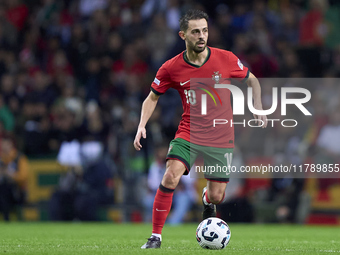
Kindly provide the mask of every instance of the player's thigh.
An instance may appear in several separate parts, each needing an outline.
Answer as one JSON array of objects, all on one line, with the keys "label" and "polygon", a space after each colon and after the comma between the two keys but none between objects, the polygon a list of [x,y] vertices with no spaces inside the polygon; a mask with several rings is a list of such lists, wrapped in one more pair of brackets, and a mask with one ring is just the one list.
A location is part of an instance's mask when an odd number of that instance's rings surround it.
[{"label": "player's thigh", "polygon": [[176,138],[170,142],[169,150],[167,156],[166,160],[168,161],[173,160],[181,162],[185,166],[186,170],[184,174],[187,175],[189,172],[197,157],[198,153],[197,145],[195,145],[185,140],[180,138]]},{"label": "player's thigh", "polygon": [[169,150],[167,156],[166,161],[167,159],[166,171],[163,177],[162,185],[168,188],[174,189],[177,185],[179,181],[181,176],[188,173],[195,160],[197,156],[193,148],[191,143],[185,140],[180,138],[176,138],[170,142]]},{"label": "player's thigh", "polygon": [[202,147],[201,151],[203,155],[204,160],[204,164],[206,171],[204,176],[207,180],[214,181],[218,183],[228,183],[230,174],[230,169],[233,153],[233,148],[226,148],[206,147]]},{"label": "player's thigh", "polygon": [[162,181],[162,185],[167,188],[174,189],[175,189],[181,177],[185,172],[186,171],[186,167],[184,163],[178,160],[174,159],[168,159],[166,165],[166,170],[163,177]]}]

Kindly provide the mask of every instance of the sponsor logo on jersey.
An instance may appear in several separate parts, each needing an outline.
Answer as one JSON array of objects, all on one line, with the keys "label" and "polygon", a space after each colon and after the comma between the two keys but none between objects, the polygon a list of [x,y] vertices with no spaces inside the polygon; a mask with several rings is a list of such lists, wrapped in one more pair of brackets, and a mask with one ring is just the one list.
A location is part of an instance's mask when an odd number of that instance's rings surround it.
[{"label": "sponsor logo on jersey", "polygon": [[243,66],[244,67],[241,61],[240,60],[239,58],[238,60],[238,65],[242,71],[243,70]]},{"label": "sponsor logo on jersey", "polygon": [[160,79],[159,81],[156,77],[154,80],[154,84],[155,82],[159,87],[160,81]]},{"label": "sponsor logo on jersey", "polygon": [[182,86],[191,81],[189,80],[185,82],[180,82],[181,87]]},{"label": "sponsor logo on jersey", "polygon": [[214,80],[216,84],[218,84],[220,80],[222,75],[218,73],[220,72],[218,71],[214,72],[214,74],[212,76],[212,80]]}]

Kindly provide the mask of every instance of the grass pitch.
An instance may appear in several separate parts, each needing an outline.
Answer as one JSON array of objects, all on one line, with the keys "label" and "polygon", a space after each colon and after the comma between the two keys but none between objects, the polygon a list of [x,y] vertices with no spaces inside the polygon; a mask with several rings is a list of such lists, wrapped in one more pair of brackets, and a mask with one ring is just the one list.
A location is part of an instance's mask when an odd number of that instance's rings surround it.
[{"label": "grass pitch", "polygon": [[0,223],[0,254],[82,254],[159,254],[222,254],[278,254],[329,254],[340,253],[340,227],[303,226],[291,225],[281,225],[229,224],[231,229],[231,240],[228,246],[222,251],[205,250],[199,247],[195,238],[195,232],[198,224],[188,224],[180,226],[165,226],[162,236],[163,240],[161,249],[151,250],[141,250],[140,246],[145,243],[151,232],[151,224],[145,224],[80,223],[79,223]]}]

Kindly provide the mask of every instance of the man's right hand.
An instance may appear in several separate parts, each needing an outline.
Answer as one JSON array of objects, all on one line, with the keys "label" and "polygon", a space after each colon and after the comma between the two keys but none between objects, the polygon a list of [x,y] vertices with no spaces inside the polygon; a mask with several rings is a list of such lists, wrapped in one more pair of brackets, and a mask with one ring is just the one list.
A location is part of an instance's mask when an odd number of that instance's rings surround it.
[{"label": "man's right hand", "polygon": [[140,149],[141,151],[142,145],[140,143],[140,141],[141,137],[146,138],[146,129],[143,127],[142,127],[138,128],[135,138],[134,143],[134,145],[135,149],[139,151]]}]

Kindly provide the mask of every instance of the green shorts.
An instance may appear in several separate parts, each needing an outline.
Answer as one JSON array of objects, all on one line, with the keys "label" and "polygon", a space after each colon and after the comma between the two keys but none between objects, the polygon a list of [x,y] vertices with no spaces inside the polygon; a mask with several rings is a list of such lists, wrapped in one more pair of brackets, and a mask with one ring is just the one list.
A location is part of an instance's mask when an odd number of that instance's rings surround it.
[{"label": "green shorts", "polygon": [[168,154],[166,160],[175,159],[181,161],[186,167],[186,172],[183,174],[187,175],[195,162],[198,156],[202,156],[204,160],[204,166],[196,166],[195,171],[203,172],[205,178],[212,181],[223,182],[229,182],[229,173],[228,168],[231,164],[233,153],[233,148],[221,148],[204,146],[191,143],[185,140],[180,138],[176,138],[170,142]]}]

